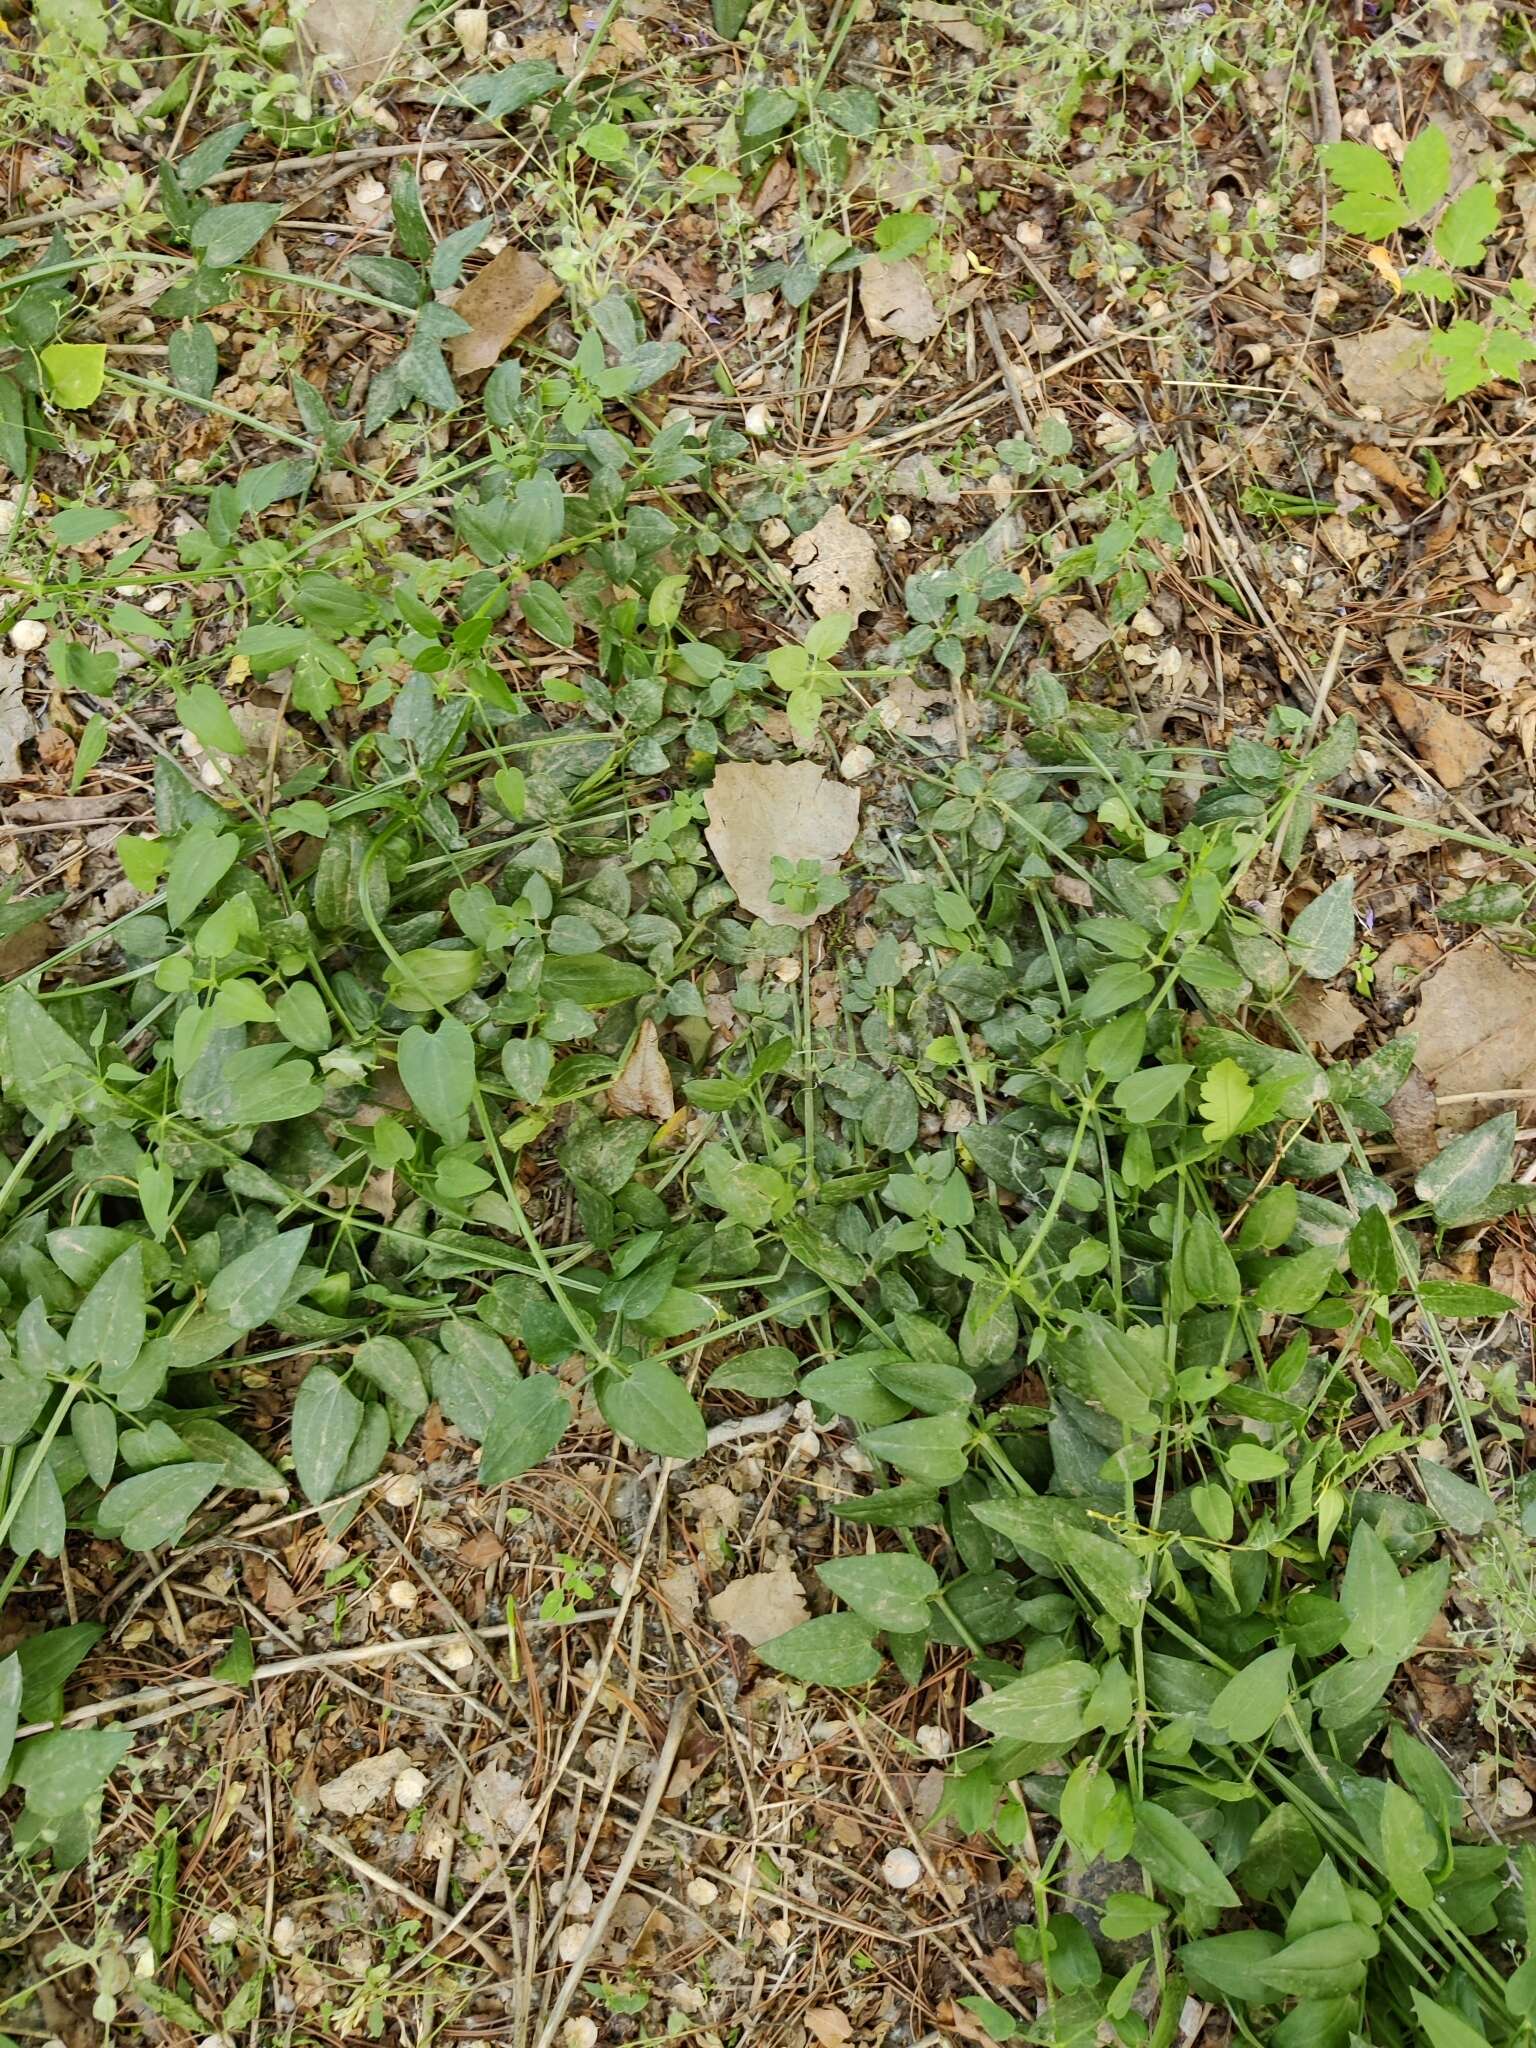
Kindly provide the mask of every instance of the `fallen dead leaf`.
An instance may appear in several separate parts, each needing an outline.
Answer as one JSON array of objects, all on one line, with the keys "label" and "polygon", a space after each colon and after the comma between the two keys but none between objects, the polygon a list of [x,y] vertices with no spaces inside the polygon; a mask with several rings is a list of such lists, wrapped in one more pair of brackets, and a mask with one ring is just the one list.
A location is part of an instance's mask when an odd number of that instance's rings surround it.
[{"label": "fallen dead leaf", "polygon": [[755,1647],[810,1619],[799,1577],[787,1566],[776,1570],[749,1574],[728,1584],[709,1601],[710,1617]]},{"label": "fallen dead leaf", "polygon": [[641,1025],[632,1051],[606,1094],[609,1111],[616,1116],[641,1116],[665,1123],[675,1112],[675,1097],[669,1069],[660,1049],[657,1027],[651,1019],[645,1019]]},{"label": "fallen dead leaf", "polygon": [[853,2035],[852,2022],[840,2007],[832,2006],[820,2006],[807,2009],[803,2016],[803,2024],[820,2048],[844,2048]]},{"label": "fallen dead leaf", "polygon": [[1414,503],[1422,504],[1428,501],[1422,479],[1415,476],[1388,451],[1367,443],[1360,443],[1350,448],[1350,458],[1379,482]]},{"label": "fallen dead leaf", "polygon": [[469,324],[470,332],[452,337],[449,347],[453,371],[458,378],[491,369],[511,342],[560,297],[562,286],[529,251],[508,247],[481,269],[459,294],[452,309]]},{"label": "fallen dead leaf", "polygon": [[719,769],[705,799],[709,822],[705,838],[744,909],[768,924],[807,929],[816,919],[772,901],[773,859],[818,859],[829,874],[851,846],[858,830],[859,792],[829,778],[811,761],[786,764],[727,764]]},{"label": "fallen dead leaf", "polygon": [[11,784],[22,780],[25,772],[20,759],[20,748],[34,733],[34,721],[26,710],[19,680],[13,686],[0,688],[0,784]]},{"label": "fallen dead leaf", "polygon": [[362,1760],[319,1788],[318,1801],[328,1812],[345,1817],[356,1817],[370,1811],[388,1796],[397,1777],[412,1764],[412,1758],[401,1748],[392,1748],[380,1755]]},{"label": "fallen dead leaf", "polygon": [[1302,980],[1285,1006],[1285,1014],[1293,1028],[1311,1049],[1331,1054],[1350,1042],[1364,1025],[1366,1018],[1345,993],[1310,980]]},{"label": "fallen dead leaf", "polygon": [[1436,415],[1444,403],[1442,375],[1430,354],[1425,330],[1405,320],[1393,317],[1372,330],[1333,340],[1342,382],[1351,402],[1362,411],[1368,409],[1385,422],[1424,421]]},{"label": "fallen dead leaf", "polygon": [[354,94],[374,85],[391,66],[404,41],[407,25],[414,11],[414,0],[313,0],[303,17],[302,34],[314,60],[325,70],[336,72]]},{"label": "fallen dead leaf", "polygon": [[909,259],[890,261],[877,260],[866,263],[860,271],[860,305],[869,334],[875,338],[894,337],[913,344],[927,341],[939,332],[942,322],[921,269]]},{"label": "fallen dead leaf", "polygon": [[1513,965],[1490,941],[1480,938],[1449,956],[1423,984],[1419,1009],[1410,1026],[1417,1038],[1415,1065],[1437,1092],[1440,1125],[1456,1131],[1470,1129],[1510,1104],[1486,1101],[1446,1102],[1446,1096],[1492,1096],[1536,1088],[1536,973]]},{"label": "fallen dead leaf", "polygon": [[833,505],[815,525],[796,537],[790,549],[790,560],[796,565],[795,582],[807,592],[812,611],[820,618],[836,613],[851,613],[856,619],[864,613],[879,610],[883,595],[883,579],[876,547],[870,535],[851,521],[841,506]]},{"label": "fallen dead leaf", "polygon": [[1380,697],[1424,764],[1444,788],[1457,788],[1477,774],[1495,757],[1495,747],[1474,724],[1398,682],[1385,679],[1380,686]]},{"label": "fallen dead leaf", "polygon": [[1081,608],[1075,608],[1051,624],[1052,639],[1062,658],[1074,666],[1081,666],[1097,655],[1112,638],[1111,629],[1093,613]]},{"label": "fallen dead leaf", "polygon": [[1529,1307],[1536,1306],[1536,1257],[1513,1243],[1505,1243],[1498,1246],[1490,1263],[1488,1283]]},{"label": "fallen dead leaf", "polygon": [[1437,1155],[1439,1114],[1435,1091],[1415,1068],[1409,1074],[1403,1085],[1386,1104],[1386,1112],[1399,1150],[1405,1163],[1416,1172]]}]

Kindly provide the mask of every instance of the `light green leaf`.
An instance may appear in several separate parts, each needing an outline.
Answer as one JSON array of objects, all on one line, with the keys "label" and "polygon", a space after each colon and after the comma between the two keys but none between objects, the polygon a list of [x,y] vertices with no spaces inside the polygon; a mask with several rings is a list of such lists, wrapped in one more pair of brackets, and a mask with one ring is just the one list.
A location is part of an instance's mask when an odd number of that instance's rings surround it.
[{"label": "light green leaf", "polygon": [[129,1550],[150,1550],[179,1539],[196,1508],[223,1482],[223,1465],[202,1461],[172,1464],[140,1473],[120,1483],[103,1497],[97,1510],[97,1523],[106,1534],[113,1535]]},{"label": "light green leaf", "polygon": [[188,234],[189,246],[201,255],[206,266],[217,270],[241,260],[256,245],[281,216],[283,207],[274,203],[241,202],[232,204],[210,206],[192,224]]},{"label": "light green leaf", "polygon": [[16,1730],[19,1724],[23,1685],[23,1673],[19,1657],[14,1652],[0,1662],[0,1785],[7,1783],[10,1760],[13,1752]]},{"label": "light green leaf", "polygon": [[1446,131],[1433,123],[1419,133],[1404,151],[1400,171],[1404,194],[1416,220],[1421,219],[1443,198],[1449,189],[1451,173],[1451,153]]},{"label": "light green leaf", "polygon": [[1148,1067],[1129,1075],[1115,1085],[1112,1096],[1113,1104],[1131,1124],[1145,1124],[1153,1121],[1176,1100],[1195,1071],[1192,1066],[1181,1064]]},{"label": "light green leaf", "polygon": [[1404,1903],[1418,1910],[1429,1910],[1434,1903],[1435,1889],[1430,1873],[1444,1860],[1439,1833],[1418,1801],[1394,1781],[1384,1785],[1380,1821],[1383,1862],[1390,1882]]},{"label": "light green leaf", "polygon": [[68,410],[88,408],[100,394],[105,381],[106,349],[102,344],[55,343],[41,349],[39,359],[47,380],[50,394],[57,403]]},{"label": "light green leaf", "polygon": [[1499,217],[1496,190],[1489,184],[1479,183],[1470,186],[1449,205],[1436,226],[1432,239],[1437,253],[1451,268],[1466,270],[1480,266],[1485,258],[1487,240],[1497,231]]},{"label": "light green leaf", "polygon": [[859,1440],[861,1448],[869,1455],[891,1465],[902,1475],[933,1486],[951,1485],[965,1473],[972,1430],[964,1416],[948,1413],[892,1423],[863,1432]]},{"label": "light green leaf", "polygon": [[1226,1684],[1208,1710],[1206,1718],[1233,1741],[1241,1744],[1256,1743],[1268,1734],[1283,1713],[1291,1697],[1291,1671],[1294,1653],[1290,1646],[1269,1651],[1240,1670]]},{"label": "light green leaf", "polygon": [[1175,1900],[1189,1900],[1218,1909],[1238,1906],[1240,1902],[1235,1891],[1199,1838],[1175,1815],[1153,1802],[1143,1801],[1136,1806],[1136,1830],[1132,1853],[1160,1889]]},{"label": "light green leaf", "polygon": [[97,1367],[109,1372],[126,1373],[143,1347],[146,1325],[146,1296],[141,1245],[136,1244],[113,1261],[80,1303],[66,1338],[65,1361],[69,1372],[82,1375]]},{"label": "light green leaf", "polygon": [[570,1399],[552,1375],[538,1373],[530,1375],[498,1400],[485,1435],[478,1476],[482,1488],[492,1488],[535,1467],[556,1448],[571,1419]]},{"label": "light green leaf", "polygon": [[660,1361],[648,1358],[637,1361],[626,1374],[606,1367],[596,1375],[595,1394],[599,1409],[616,1434],[641,1448],[666,1457],[688,1460],[700,1456],[706,1448],[707,1430],[701,1411],[686,1385]]},{"label": "light green leaf", "polygon": [[1461,1534],[1476,1535],[1498,1520],[1498,1508],[1483,1488],[1450,1471],[1437,1461],[1420,1456],[1416,1464],[1430,1508],[1448,1526]]},{"label": "light green leaf", "polygon": [[359,1345],[352,1358],[353,1368],[382,1390],[394,1405],[412,1418],[424,1412],[427,1406],[427,1395],[416,1360],[406,1345],[396,1338],[381,1336],[370,1339]]},{"label": "light green leaf", "polygon": [[1202,1081],[1199,1096],[1201,1115],[1208,1140],[1220,1144],[1238,1133],[1253,1102],[1254,1091],[1247,1075],[1235,1061],[1225,1058],[1213,1065]]},{"label": "light green leaf", "polygon": [[473,1036],[463,1022],[452,1016],[442,1018],[434,1030],[412,1025],[401,1035],[396,1049],[400,1079],[417,1110],[432,1128],[455,1142],[462,1134],[473,1096],[475,1076],[475,1052]]}]

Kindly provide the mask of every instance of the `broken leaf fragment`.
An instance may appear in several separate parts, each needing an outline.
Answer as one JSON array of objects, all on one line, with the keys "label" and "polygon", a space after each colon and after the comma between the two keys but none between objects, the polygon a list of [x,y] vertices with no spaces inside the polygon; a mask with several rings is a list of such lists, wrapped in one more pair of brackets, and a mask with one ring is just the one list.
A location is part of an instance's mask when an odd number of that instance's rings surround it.
[{"label": "broken leaf fragment", "polygon": [[562,286],[535,256],[526,250],[505,248],[461,290],[453,309],[470,330],[451,339],[450,351],[454,373],[460,378],[491,369],[509,345],[560,296]]},{"label": "broken leaf fragment", "polygon": [[860,303],[868,333],[875,338],[893,337],[913,344],[927,341],[938,333],[942,323],[921,268],[913,260],[901,259],[893,261],[871,260],[860,270]]},{"label": "broken leaf fragment", "polygon": [[809,1614],[801,1584],[792,1569],[786,1568],[749,1574],[726,1585],[709,1603],[710,1616],[721,1626],[744,1638],[753,1647],[771,1640],[808,1620]]},{"label": "broken leaf fragment", "polygon": [[704,836],[744,909],[768,924],[807,929],[816,919],[773,900],[774,860],[819,860],[826,874],[833,874],[858,833],[859,791],[831,779],[811,761],[788,764],[727,764],[719,769],[705,799],[709,824]]},{"label": "broken leaf fragment", "polygon": [[392,66],[405,39],[406,28],[415,9],[413,0],[313,0],[303,16],[302,33],[306,44],[320,68],[336,73],[354,94],[376,84]]}]

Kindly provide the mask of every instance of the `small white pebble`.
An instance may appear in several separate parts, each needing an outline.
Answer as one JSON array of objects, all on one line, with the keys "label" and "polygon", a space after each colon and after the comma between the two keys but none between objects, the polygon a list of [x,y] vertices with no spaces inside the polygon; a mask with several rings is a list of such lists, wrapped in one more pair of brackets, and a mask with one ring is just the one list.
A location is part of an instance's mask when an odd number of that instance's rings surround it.
[{"label": "small white pebble", "polygon": [[471,1644],[461,1637],[444,1647],[439,1654],[439,1661],[445,1669],[454,1672],[467,1670],[475,1662],[475,1653]]},{"label": "small white pebble", "polygon": [[904,544],[912,535],[912,524],[906,516],[899,513],[893,513],[886,519],[886,538],[894,545]]},{"label": "small white pebble", "polygon": [[924,1874],[920,1859],[910,1848],[898,1847],[889,1851],[884,1858],[881,1866],[883,1879],[891,1888],[904,1891],[918,1884]]},{"label": "small white pebble", "polygon": [[48,636],[48,626],[41,621],[30,619],[23,619],[16,622],[9,630],[8,638],[14,651],[23,655],[34,653],[44,645]]},{"label": "small white pebble", "polygon": [[705,1878],[695,1878],[688,1883],[685,1890],[685,1897],[688,1904],[696,1908],[707,1907],[719,1898],[719,1887]]},{"label": "small white pebble", "polygon": [[561,1929],[557,1944],[559,1959],[568,1964],[575,1962],[582,1952],[591,1931],[588,1923],[574,1922]]},{"label": "small white pebble", "polygon": [[594,2048],[599,2038],[597,2023],[589,2017],[583,2016],[566,2022],[562,2032],[562,2048]]},{"label": "small white pebble", "polygon": [[281,1955],[287,1956],[293,1953],[299,1942],[299,1932],[297,1924],[292,1916],[285,1914],[280,1916],[273,1925],[271,1939],[273,1948]]},{"label": "small white pebble", "polygon": [[402,1771],[393,1783],[393,1797],[397,1806],[404,1811],[409,1811],[420,1805],[428,1790],[428,1780],[425,1774],[414,1766]]},{"label": "small white pebble", "polygon": [[918,1728],[915,1739],[917,1748],[925,1755],[937,1761],[942,1760],[949,1755],[952,1747],[950,1736],[946,1730],[936,1725],[925,1725]]},{"label": "small white pebble", "polygon": [[411,1582],[402,1579],[390,1583],[387,1589],[387,1596],[391,1606],[403,1612],[412,1610],[417,1606],[419,1597],[417,1589]]},{"label": "small white pebble", "polygon": [[210,1917],[207,1927],[207,1938],[210,1943],[221,1945],[231,1943],[236,1939],[239,1929],[239,1923],[235,1916],[226,1912],[219,1912]]},{"label": "small white pebble", "polygon": [[845,781],[856,782],[867,776],[876,765],[876,757],[872,749],[862,744],[856,744],[846,751],[840,762],[840,773]]},{"label": "small white pebble", "polygon": [[746,434],[753,438],[766,438],[772,433],[773,427],[771,415],[767,406],[760,403],[752,406],[747,412],[743,423]]}]

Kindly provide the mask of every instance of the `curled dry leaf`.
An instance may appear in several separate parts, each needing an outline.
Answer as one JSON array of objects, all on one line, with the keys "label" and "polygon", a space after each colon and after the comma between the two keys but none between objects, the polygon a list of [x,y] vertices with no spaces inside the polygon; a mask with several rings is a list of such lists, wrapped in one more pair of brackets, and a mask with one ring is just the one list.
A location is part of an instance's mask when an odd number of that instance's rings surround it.
[{"label": "curled dry leaf", "polygon": [[1432,418],[1444,404],[1442,376],[1431,355],[1425,331],[1403,319],[1393,318],[1366,332],[1334,339],[1334,347],[1344,388],[1353,404],[1389,423]]},{"label": "curled dry leaf", "polygon": [[786,1568],[750,1574],[731,1582],[708,1602],[711,1618],[755,1646],[784,1633],[810,1618],[801,1584],[792,1569]]},{"label": "curled dry leaf", "polygon": [[1474,724],[1401,683],[1386,679],[1380,686],[1381,697],[1418,757],[1444,788],[1457,788],[1485,768],[1494,757],[1495,748]]},{"label": "curled dry leaf", "polygon": [[1083,608],[1075,608],[1051,624],[1052,639],[1061,657],[1074,666],[1081,666],[1094,658],[1113,637],[1110,628],[1093,613]]},{"label": "curled dry leaf", "polygon": [[921,269],[910,259],[892,261],[875,260],[865,264],[860,272],[860,304],[869,333],[875,338],[894,337],[912,343],[926,342],[939,332],[942,322]]},{"label": "curled dry leaf", "polygon": [[833,506],[816,524],[795,538],[789,554],[796,567],[795,580],[807,593],[811,608],[818,618],[842,611],[856,617],[879,609],[883,594],[883,579],[876,547],[870,535],[851,521],[840,506]]},{"label": "curled dry leaf", "polygon": [[404,41],[406,28],[415,9],[414,0],[313,0],[303,17],[302,34],[311,54],[323,70],[336,73],[353,94],[373,86],[390,69]]},{"label": "curled dry leaf", "polygon": [[796,912],[772,899],[774,857],[794,862],[814,858],[830,874],[852,844],[858,828],[859,792],[829,778],[811,761],[786,764],[727,764],[719,769],[705,799],[709,821],[705,838],[744,909],[769,924],[805,929],[815,922],[813,915]]},{"label": "curled dry leaf", "polygon": [[651,1019],[642,1021],[633,1049],[607,1093],[609,1111],[616,1116],[641,1116],[665,1123],[675,1112],[675,1098],[670,1072],[660,1049],[657,1027]]},{"label": "curled dry leaf", "polygon": [[453,337],[449,345],[454,373],[460,377],[491,369],[511,342],[559,298],[562,286],[529,251],[510,248],[501,251],[462,289],[452,309],[468,324],[470,332]]},{"label": "curled dry leaf", "polygon": [[1285,1006],[1285,1014],[1292,1027],[1311,1049],[1330,1054],[1335,1053],[1354,1038],[1366,1021],[1363,1014],[1343,991],[1303,979]]}]

